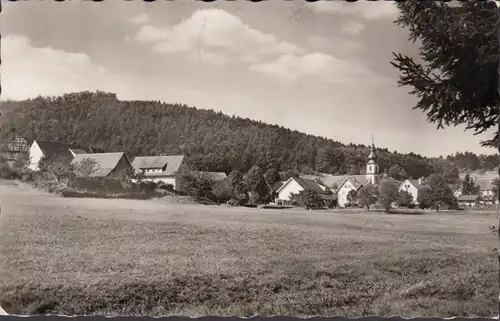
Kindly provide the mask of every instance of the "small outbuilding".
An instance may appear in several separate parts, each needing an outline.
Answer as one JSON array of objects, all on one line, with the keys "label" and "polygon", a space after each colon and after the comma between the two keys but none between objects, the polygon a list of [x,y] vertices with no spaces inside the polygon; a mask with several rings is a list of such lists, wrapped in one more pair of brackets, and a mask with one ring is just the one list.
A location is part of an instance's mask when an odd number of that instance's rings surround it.
[{"label": "small outbuilding", "polygon": [[481,195],[462,195],[458,197],[457,200],[459,207],[463,208],[467,208],[474,207],[480,204],[480,203],[482,199]]}]

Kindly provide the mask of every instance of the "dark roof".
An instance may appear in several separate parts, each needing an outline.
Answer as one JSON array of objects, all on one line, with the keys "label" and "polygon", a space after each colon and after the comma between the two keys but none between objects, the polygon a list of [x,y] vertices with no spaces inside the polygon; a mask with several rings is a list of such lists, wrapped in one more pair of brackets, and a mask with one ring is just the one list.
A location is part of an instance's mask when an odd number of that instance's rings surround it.
[{"label": "dark roof", "polygon": [[[354,176],[350,176],[346,177],[345,181],[347,181],[357,189],[362,188],[360,187],[364,186],[362,185],[367,183],[367,181],[365,176],[363,176],[363,180],[361,182]],[[344,182],[340,185],[344,185],[345,184]],[[356,176],[358,176],[357,174]]]},{"label": "dark roof", "polygon": [[72,159],[72,164],[75,164],[84,160],[85,159],[90,159],[96,162],[96,171],[90,174],[91,177],[105,177],[111,173],[117,166],[123,157],[127,158],[123,152],[118,152],[116,153],[104,153],[82,154],[76,154],[73,160]]},{"label": "dark roof", "polygon": [[300,185],[305,189],[315,191],[319,193],[325,193],[323,189],[320,186],[315,180],[309,179],[300,178],[296,177],[297,178],[292,178]]},{"label": "dark roof", "polygon": [[147,172],[143,174],[146,176],[172,176],[176,174],[179,170],[184,158],[184,155],[175,155],[173,156],[138,156],[133,159],[132,165],[136,171],[148,169],[160,169],[166,166],[165,170],[160,173],[155,173]]},{"label": "dark roof", "polygon": [[45,157],[49,158],[50,157],[72,158],[73,156],[69,148],[66,144],[51,142],[36,141],[38,140],[35,141]]},{"label": "dark roof", "polygon": [[456,200],[461,201],[475,201],[481,198],[481,196],[479,195],[462,195]]}]

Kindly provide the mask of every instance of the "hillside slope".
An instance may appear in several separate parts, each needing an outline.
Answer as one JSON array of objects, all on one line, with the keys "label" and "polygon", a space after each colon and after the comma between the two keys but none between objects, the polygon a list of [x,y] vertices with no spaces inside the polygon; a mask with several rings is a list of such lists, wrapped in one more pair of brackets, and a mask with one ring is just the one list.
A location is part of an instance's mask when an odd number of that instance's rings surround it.
[{"label": "hillside slope", "polygon": [[[111,151],[126,151],[133,155],[178,154],[186,154],[189,164],[201,170],[228,172],[233,169],[248,170],[253,164],[259,164],[265,167],[274,164],[282,170],[295,169],[305,173],[321,172],[339,174],[363,172],[368,151],[367,146],[351,144],[347,145],[328,139],[305,134],[274,125],[270,125],[257,121],[229,116],[209,110],[202,110],[178,104],[171,104],[154,101],[119,101],[115,94],[100,92],[79,92],[57,97],[43,97],[21,101],[10,101],[2,102],[1,106],[4,128],[14,127],[27,138],[62,142],[75,145],[96,147]],[[442,171],[444,167],[451,167],[451,162],[440,159],[430,159],[418,155],[391,153],[385,148],[378,151],[380,170],[385,170],[395,164],[400,164],[409,176],[416,177],[425,176],[434,171]]]}]

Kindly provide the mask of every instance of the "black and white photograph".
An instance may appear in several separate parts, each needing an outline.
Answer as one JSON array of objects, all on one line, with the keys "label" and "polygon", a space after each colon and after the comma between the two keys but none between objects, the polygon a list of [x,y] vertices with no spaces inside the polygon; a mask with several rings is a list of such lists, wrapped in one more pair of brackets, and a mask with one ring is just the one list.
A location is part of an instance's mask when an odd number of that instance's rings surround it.
[{"label": "black and white photograph", "polygon": [[274,1],[143,1],[141,0],[1,1],[0,182],[0,314],[30,316],[40,315],[165,316],[199,316],[386,317],[477,317],[498,318],[500,310],[500,154],[500,1]]}]

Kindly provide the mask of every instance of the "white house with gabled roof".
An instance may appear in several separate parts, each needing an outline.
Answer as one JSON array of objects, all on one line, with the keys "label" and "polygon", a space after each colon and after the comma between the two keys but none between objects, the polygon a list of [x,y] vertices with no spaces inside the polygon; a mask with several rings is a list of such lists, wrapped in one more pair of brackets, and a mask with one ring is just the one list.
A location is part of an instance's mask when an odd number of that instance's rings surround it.
[{"label": "white house with gabled roof", "polygon": [[418,197],[419,195],[426,186],[426,181],[422,178],[421,178],[417,180],[413,180],[407,179],[401,183],[398,190],[401,191],[405,191],[412,195],[413,198],[413,202],[416,206],[418,203]]}]

